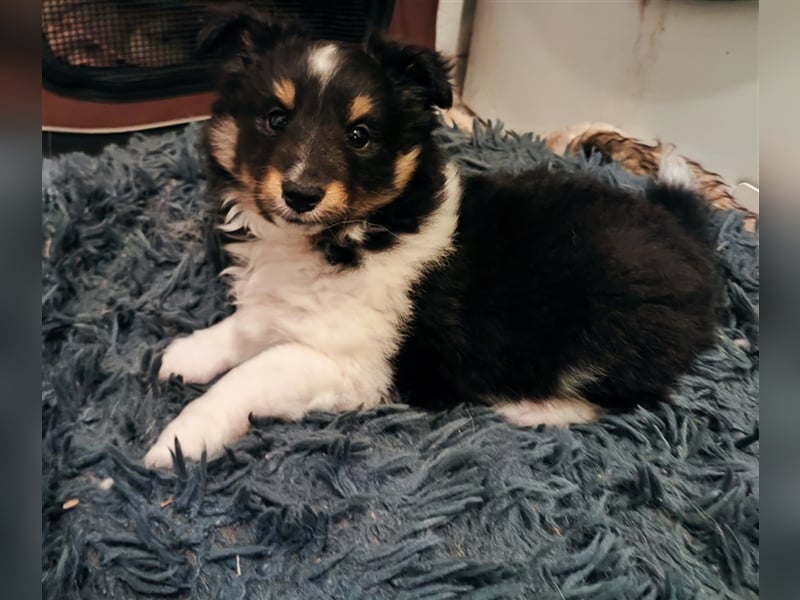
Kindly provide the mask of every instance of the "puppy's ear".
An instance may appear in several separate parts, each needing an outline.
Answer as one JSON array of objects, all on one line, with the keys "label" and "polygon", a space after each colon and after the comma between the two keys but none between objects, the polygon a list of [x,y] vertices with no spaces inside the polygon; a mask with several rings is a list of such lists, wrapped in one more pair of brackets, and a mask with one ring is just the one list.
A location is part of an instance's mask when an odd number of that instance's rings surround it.
[{"label": "puppy's ear", "polygon": [[268,49],[281,39],[290,36],[304,36],[305,32],[298,22],[287,20],[274,20],[268,15],[241,3],[226,3],[222,5],[213,5],[208,8],[205,15],[205,23],[197,37],[197,48],[200,53],[220,55],[227,58],[237,54],[245,54],[252,51]]},{"label": "puppy's ear", "polygon": [[444,109],[452,107],[453,97],[449,78],[452,65],[440,53],[421,46],[404,44],[384,38],[379,32],[369,36],[366,49],[368,54],[372,56],[399,88],[406,88],[414,92],[413,96],[420,97],[427,106],[437,106]]}]

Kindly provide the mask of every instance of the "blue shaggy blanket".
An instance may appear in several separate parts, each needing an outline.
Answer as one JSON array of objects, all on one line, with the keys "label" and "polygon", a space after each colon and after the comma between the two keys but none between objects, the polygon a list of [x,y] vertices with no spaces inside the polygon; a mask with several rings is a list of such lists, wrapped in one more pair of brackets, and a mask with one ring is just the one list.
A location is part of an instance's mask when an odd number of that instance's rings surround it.
[{"label": "blue shaggy blanket", "polygon": [[[42,355],[42,501],[43,591],[45,598],[260,598],[301,599],[462,598],[613,599],[756,598],[759,592],[758,297],[758,236],[745,231],[740,213],[715,213],[718,256],[727,280],[727,303],[717,348],[705,354],[675,392],[676,404],[563,430],[514,428],[486,410],[465,407],[433,415],[396,405],[340,415],[315,414],[298,423],[260,421],[225,457],[207,464],[178,464],[176,472],[148,471],[138,462],[164,425],[204,387],[155,381],[157,355],[171,337],[211,324],[227,313],[224,286],[213,277],[202,236],[200,203],[205,184],[197,124],[175,133],[134,137],[126,147],[109,146],[98,158],[74,153],[43,162]],[[514,135],[497,126],[477,129],[473,138],[443,127],[441,143],[465,170],[520,169],[545,161],[555,169],[588,170],[621,186],[641,187],[644,181],[595,156],[557,157],[535,135]]]}]

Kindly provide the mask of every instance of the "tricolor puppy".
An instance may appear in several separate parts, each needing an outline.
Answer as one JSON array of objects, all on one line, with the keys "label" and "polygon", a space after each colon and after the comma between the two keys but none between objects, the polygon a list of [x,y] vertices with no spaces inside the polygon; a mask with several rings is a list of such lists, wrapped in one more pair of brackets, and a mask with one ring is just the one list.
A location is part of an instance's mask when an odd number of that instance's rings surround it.
[{"label": "tricolor puppy", "polygon": [[447,64],[436,52],[375,37],[363,45],[315,41],[298,31],[251,14],[234,15],[207,34],[211,44],[233,49],[221,75],[213,117],[207,129],[211,193],[224,217],[222,230],[239,233],[226,248],[235,312],[222,322],[173,341],[163,356],[160,377],[180,374],[186,382],[216,382],[168,425],[144,458],[147,466],[170,466],[176,437],[186,458],[199,459],[204,449],[212,459],[248,430],[250,414],[297,420],[311,411],[346,411],[394,400],[434,409],[465,403],[490,405],[514,424],[559,425],[593,420],[604,413],[667,400],[671,388],[699,353],[714,344],[717,273],[702,200],[690,190],[689,171],[679,157],[665,160],[661,179],[644,194],[611,186],[582,173],[555,173],[543,167],[518,175],[461,176],[434,141],[436,110],[452,103]]}]

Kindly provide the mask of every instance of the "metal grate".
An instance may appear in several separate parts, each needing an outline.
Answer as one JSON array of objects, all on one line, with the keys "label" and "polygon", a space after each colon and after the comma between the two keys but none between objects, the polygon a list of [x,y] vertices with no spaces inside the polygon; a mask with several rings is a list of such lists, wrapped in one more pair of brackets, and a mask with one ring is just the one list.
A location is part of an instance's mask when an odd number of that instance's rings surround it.
[{"label": "metal grate", "polygon": [[[216,58],[196,53],[196,37],[204,22],[206,2],[179,0],[43,0],[42,14],[43,64],[43,84],[54,91],[75,97],[130,100],[146,97],[163,97],[210,89],[211,68]],[[289,16],[301,19],[316,37],[355,42],[362,40],[370,28],[387,28],[392,12],[394,0],[271,0],[267,2],[250,1],[250,5],[267,9],[278,17]]]}]

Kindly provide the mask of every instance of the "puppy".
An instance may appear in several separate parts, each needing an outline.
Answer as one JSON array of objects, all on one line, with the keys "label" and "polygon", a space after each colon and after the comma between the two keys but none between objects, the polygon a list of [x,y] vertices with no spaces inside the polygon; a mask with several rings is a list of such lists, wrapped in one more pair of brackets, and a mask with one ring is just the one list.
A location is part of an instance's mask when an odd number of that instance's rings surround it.
[{"label": "puppy", "polygon": [[690,188],[690,173],[682,159],[665,157],[660,180],[644,194],[611,186],[584,173],[555,173],[542,166],[519,175],[487,174],[463,177],[433,140],[438,108],[447,108],[452,102],[448,65],[438,53],[373,36],[365,45],[320,41],[251,12],[230,16],[204,34],[208,46],[228,52],[206,138],[210,164],[209,189],[223,217],[219,226],[229,236],[226,254],[236,312],[219,323],[172,342],[161,359],[160,378],[178,374],[187,382],[206,383],[222,376],[167,426],[143,460],[149,467],[170,467],[177,439],[186,458],[216,457],[249,428],[249,414],[295,420],[312,411],[347,411],[395,400],[437,410],[460,403],[489,405],[515,424],[559,426],[596,419],[600,414],[668,400],[670,389],[698,355],[713,344],[719,286],[704,204]]}]

